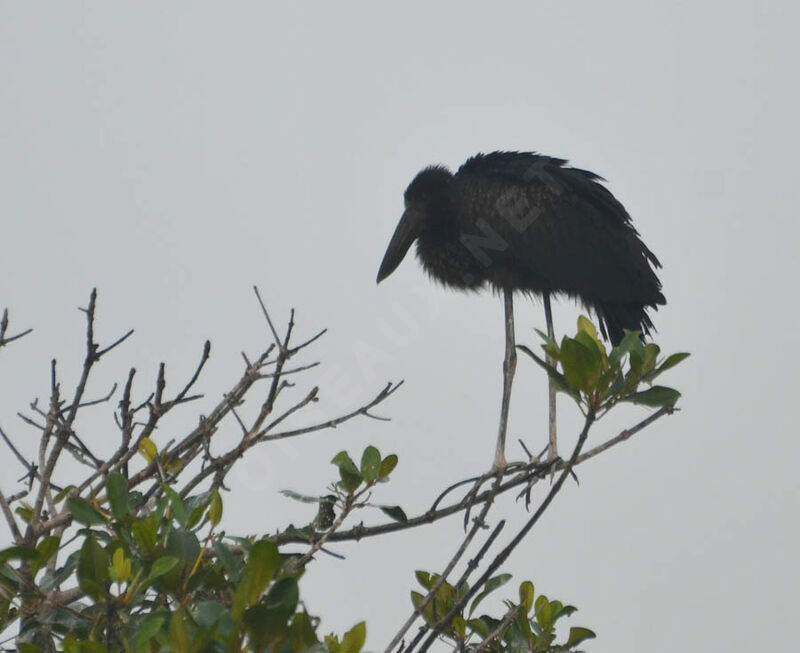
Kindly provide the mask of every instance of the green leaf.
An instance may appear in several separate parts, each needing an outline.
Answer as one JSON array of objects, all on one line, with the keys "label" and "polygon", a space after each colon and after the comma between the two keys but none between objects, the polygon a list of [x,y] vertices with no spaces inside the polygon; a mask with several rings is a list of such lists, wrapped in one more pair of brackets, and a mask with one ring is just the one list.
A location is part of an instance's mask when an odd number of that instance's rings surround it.
[{"label": "green leaf", "polygon": [[66,500],[66,505],[76,521],[87,526],[97,525],[106,523],[105,517],[88,502],[80,497],[71,497]]},{"label": "green leaf", "polygon": [[158,539],[159,519],[158,515],[152,513],[145,518],[134,521],[131,528],[134,538],[139,545],[148,555],[154,552]]},{"label": "green leaf", "polygon": [[380,466],[379,479],[383,479],[389,476],[390,473],[394,470],[398,463],[398,456],[394,454],[390,454],[390,455],[383,459]]},{"label": "green leaf", "polygon": [[332,459],[332,463],[338,466],[340,474],[342,486],[349,492],[353,492],[361,484],[362,480],[361,473],[346,451],[342,451]]},{"label": "green leaf", "polygon": [[166,484],[162,482],[161,486],[169,500],[176,521],[182,526],[186,527],[186,508],[184,502],[178,493]]},{"label": "green leaf", "polygon": [[356,475],[351,474],[341,469],[340,470],[341,484],[348,492],[352,493],[361,485],[362,481],[360,474]]},{"label": "green leaf", "polygon": [[647,377],[647,381],[651,382],[662,373],[675,366],[690,356],[690,353],[677,353],[671,355]]},{"label": "green leaf", "polygon": [[[420,606],[425,597],[424,595],[416,591],[412,590],[410,593],[412,604],[418,610]],[[423,617],[427,619],[427,613],[430,611],[431,605],[430,602],[423,611]]]},{"label": "green leaf", "polygon": [[430,589],[435,581],[433,581],[430,573],[426,571],[422,570],[415,570],[415,576],[417,580],[425,589],[430,590]]},{"label": "green leaf", "polygon": [[488,637],[491,631],[489,627],[483,619],[468,619],[467,624],[473,632],[477,633],[483,640]]},{"label": "green leaf", "polygon": [[179,558],[172,556],[163,556],[155,560],[155,561],[152,565],[150,573],[148,577],[149,581],[152,581],[161,576],[167,573],[179,563]]},{"label": "green leaf", "polygon": [[644,354],[644,360],[642,370],[643,376],[646,376],[652,372],[655,368],[658,355],[660,352],[659,346],[654,343],[649,343],[645,345]]},{"label": "green leaf", "polygon": [[587,333],[583,331],[579,331],[574,339],[574,341],[579,343],[585,347],[590,351],[595,352],[599,357],[601,364],[601,368],[604,367],[607,362],[605,348],[599,340],[594,339]]},{"label": "green leaf", "polygon": [[19,642],[17,645],[17,649],[18,653],[42,653],[42,649],[40,647],[28,642]]},{"label": "green leaf", "polygon": [[585,316],[580,315],[577,322],[578,331],[585,333],[597,344],[599,350],[605,355],[605,347],[599,337],[597,329],[593,323]]},{"label": "green leaf", "polygon": [[545,595],[540,595],[535,602],[535,617],[539,625],[545,633],[549,632],[553,625],[553,616],[550,602]]},{"label": "green leaf", "polygon": [[66,636],[62,642],[63,649],[65,653],[108,653],[108,649],[104,645],[97,641],[80,639],[71,633]]},{"label": "green leaf", "polygon": [[592,639],[596,637],[596,635],[591,629],[580,627],[571,627],[569,633],[568,639],[566,643],[567,647],[573,647],[588,639]]},{"label": "green leaf", "polygon": [[166,553],[176,557],[183,562],[193,562],[199,554],[201,549],[199,541],[196,535],[192,531],[180,530],[171,530],[167,538]]},{"label": "green leaf", "polygon": [[15,508],[14,512],[22,518],[26,523],[30,523],[33,519],[34,513],[33,507],[29,504],[24,501],[22,504]]},{"label": "green leaf", "polygon": [[544,342],[543,349],[554,358],[558,360],[560,356],[560,351],[558,343],[553,339],[546,333],[538,329],[534,329],[536,332]]},{"label": "green leaf", "polygon": [[125,556],[125,552],[122,547],[118,547],[113,553],[111,568],[113,572],[113,580],[120,583],[125,581],[131,577],[132,565],[131,560]]},{"label": "green leaf", "polygon": [[466,622],[464,618],[460,615],[456,615],[453,619],[451,623],[456,636],[460,640],[464,640],[466,637]]},{"label": "green leaf", "polygon": [[359,470],[346,451],[341,451],[331,460],[332,464],[336,465],[340,470],[344,470],[351,474],[359,475]]},{"label": "green leaf", "polygon": [[71,492],[77,489],[75,485],[68,485],[55,496],[54,501],[57,504],[64,500]]},{"label": "green leaf", "polygon": [[113,473],[109,475],[107,483],[107,492],[112,514],[118,520],[122,520],[129,514],[128,493],[128,485],[127,480],[121,473]]},{"label": "green leaf", "polygon": [[219,491],[215,488],[213,491],[210,504],[208,511],[208,516],[212,526],[216,527],[220,523],[223,513],[223,503]]},{"label": "green leaf", "polygon": [[227,544],[221,541],[216,541],[213,545],[214,550],[226,573],[232,581],[238,580],[241,571],[244,566],[242,557],[233,553]]},{"label": "green leaf", "polygon": [[487,580],[482,591],[473,601],[470,607],[468,615],[471,616],[477,607],[489,594],[503,585],[511,579],[512,575],[507,573],[505,574],[501,574]]},{"label": "green leaf", "polygon": [[213,628],[228,612],[227,607],[218,601],[200,601],[196,607],[196,620],[199,625],[206,628]]},{"label": "green leaf", "polygon": [[315,632],[315,628],[311,618],[306,611],[296,613],[293,617],[290,627],[290,636],[293,646],[293,650],[306,650],[319,642]]},{"label": "green leaf", "polygon": [[561,345],[561,363],[565,377],[570,386],[577,388],[587,393],[591,392],[595,389],[601,373],[601,356],[597,348],[573,339],[564,338]]},{"label": "green leaf", "polygon": [[556,368],[550,365],[544,360],[532,352],[530,349],[523,345],[517,345],[517,348],[524,352],[536,362],[539,366],[543,368],[546,372],[556,383],[557,389],[569,394],[573,399],[577,400],[581,399],[579,393],[571,387],[564,375],[558,372]]},{"label": "green leaf", "polygon": [[382,505],[378,507],[387,515],[396,521],[403,523],[407,523],[408,519],[403,509],[399,506],[384,506]]},{"label": "green leaf", "polygon": [[366,624],[362,621],[357,624],[342,637],[341,643],[339,649],[339,653],[359,653],[363,647],[366,640]]},{"label": "green leaf", "polygon": [[0,566],[11,559],[28,560],[35,560],[39,558],[39,552],[33,548],[17,546],[13,546],[0,551]]},{"label": "green leaf", "polygon": [[609,365],[613,367],[621,364],[625,356],[631,351],[641,346],[640,331],[626,331],[626,333],[622,340],[617,346],[613,348],[609,356]]},{"label": "green leaf", "polygon": [[554,622],[562,617],[569,617],[578,610],[575,606],[567,605],[565,606],[561,606],[554,618]]},{"label": "green leaf", "polygon": [[675,366],[690,356],[690,354],[684,352],[682,353],[676,353],[669,356],[658,368],[659,373],[663,372]]},{"label": "green leaf", "polygon": [[284,620],[288,619],[296,610],[299,600],[299,591],[296,579],[292,577],[285,577],[275,583],[269,590],[266,597],[266,607],[270,609],[276,609],[282,616]]},{"label": "green leaf", "polygon": [[525,581],[520,584],[519,591],[520,604],[522,605],[525,614],[529,613],[533,605],[535,593],[533,583],[529,581]]},{"label": "green leaf", "polygon": [[60,537],[56,536],[47,536],[35,547],[39,557],[31,563],[31,571],[34,577],[43,566],[45,566],[52,557],[58,550],[60,545]]},{"label": "green leaf", "polygon": [[681,396],[680,392],[671,388],[660,386],[653,386],[647,390],[635,393],[621,399],[621,401],[627,401],[632,403],[654,407],[673,406]]},{"label": "green leaf", "polygon": [[148,463],[152,463],[156,459],[158,452],[156,445],[149,437],[145,437],[138,443],[138,451],[144,456]]},{"label": "green leaf", "polygon": [[110,557],[106,550],[99,545],[93,535],[89,535],[80,550],[77,568],[77,575],[80,588],[87,594],[98,599],[107,594],[106,584],[109,579],[109,573]]},{"label": "green leaf", "polygon": [[188,631],[186,626],[185,613],[184,607],[180,606],[173,614],[170,620],[168,635],[168,639],[171,653],[190,653],[191,647]]},{"label": "green leaf", "polygon": [[246,608],[256,603],[275,575],[281,564],[280,555],[276,544],[266,540],[260,540],[253,545],[250,551],[241,582],[234,595],[232,608],[234,620],[238,621]]},{"label": "green leaf", "polygon": [[381,456],[378,449],[371,445],[366,447],[362,455],[360,467],[360,473],[362,478],[368,483],[373,483],[378,480],[380,471],[381,461]]},{"label": "green leaf", "polygon": [[158,613],[150,613],[144,620],[137,630],[135,640],[135,645],[137,653],[148,653],[151,649],[149,645],[151,639],[155,637],[160,631],[167,618],[164,614]]}]

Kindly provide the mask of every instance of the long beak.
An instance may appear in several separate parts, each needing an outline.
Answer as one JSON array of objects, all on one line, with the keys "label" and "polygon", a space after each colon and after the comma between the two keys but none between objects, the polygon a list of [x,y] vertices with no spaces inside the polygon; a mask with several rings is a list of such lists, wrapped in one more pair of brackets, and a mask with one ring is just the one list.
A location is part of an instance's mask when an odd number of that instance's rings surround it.
[{"label": "long beak", "polygon": [[399,265],[417,236],[417,222],[411,212],[405,211],[392,237],[385,254],[378,273],[377,282],[379,283],[393,272]]}]

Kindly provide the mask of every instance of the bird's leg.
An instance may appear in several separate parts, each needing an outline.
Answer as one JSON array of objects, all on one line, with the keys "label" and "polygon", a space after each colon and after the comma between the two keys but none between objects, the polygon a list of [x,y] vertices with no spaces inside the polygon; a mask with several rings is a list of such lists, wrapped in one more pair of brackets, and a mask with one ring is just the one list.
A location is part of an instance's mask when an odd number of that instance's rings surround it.
[{"label": "bird's leg", "polygon": [[[558,457],[557,436],[556,407],[556,390],[554,379],[548,375],[549,417],[549,436],[548,459],[553,460]],[[547,334],[551,340],[555,340],[554,328],[553,324],[550,297],[549,292],[543,292],[543,300],[546,320]],[[548,352],[546,359],[547,364],[551,366],[555,366],[555,361]]]},{"label": "bird's leg", "polygon": [[505,355],[503,365],[503,392],[498,437],[493,471],[502,471],[506,468],[505,446],[511,390],[516,367],[516,356],[513,309],[513,295],[511,289],[504,289],[505,323]]}]

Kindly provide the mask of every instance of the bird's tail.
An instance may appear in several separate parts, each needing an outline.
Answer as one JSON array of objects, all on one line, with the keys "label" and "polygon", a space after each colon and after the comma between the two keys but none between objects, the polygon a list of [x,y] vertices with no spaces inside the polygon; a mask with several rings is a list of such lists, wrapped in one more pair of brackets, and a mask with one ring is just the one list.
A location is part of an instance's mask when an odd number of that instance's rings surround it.
[{"label": "bird's tail", "polygon": [[598,316],[601,332],[614,346],[618,345],[624,336],[625,330],[637,330],[641,332],[642,336],[649,335],[651,330],[655,330],[648,314],[646,306],[642,304],[625,304],[606,303],[593,306]]}]

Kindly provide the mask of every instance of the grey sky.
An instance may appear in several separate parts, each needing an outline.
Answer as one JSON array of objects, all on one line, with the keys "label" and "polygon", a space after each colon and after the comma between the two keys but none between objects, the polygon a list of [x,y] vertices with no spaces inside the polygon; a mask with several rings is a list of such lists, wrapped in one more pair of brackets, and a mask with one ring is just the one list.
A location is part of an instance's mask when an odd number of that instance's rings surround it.
[{"label": "grey sky", "polygon": [[[75,310],[99,286],[100,336],[111,340],[133,326],[137,335],[107,362],[93,389],[98,395],[134,363],[144,392],[161,359],[175,381],[191,372],[206,337],[215,347],[202,387],[207,407],[241,372],[240,350],[255,351],[267,336],[250,288],[257,283],[277,320],[296,307],[300,335],[331,329],[313,353],[324,365],[294,391],[321,383],[320,416],[367,400],[388,378],[407,383],[380,412],[394,417],[389,425],[370,421],[257,451],[232,478],[233,494],[225,496],[228,532],[263,532],[283,526],[306,510],[276,494],[283,487],[314,494],[335,477],[328,460],[343,447],[358,452],[368,441],[401,457],[395,482],[381,489],[380,501],[419,511],[447,483],[481,471],[491,464],[501,384],[502,304],[497,297],[457,295],[430,284],[411,257],[379,288],[373,283],[380,259],[402,209],[402,191],[419,168],[434,162],[456,167],[472,153],[497,149],[529,149],[564,157],[605,177],[664,266],[661,276],[669,304],[653,316],[662,348],[694,355],[664,380],[683,390],[682,411],[580,470],[580,487],[570,486],[506,569],[580,608],[571,621],[597,630],[592,652],[789,650],[794,642],[799,540],[796,434],[798,229],[796,31],[800,10],[786,2],[684,2],[655,7],[639,2],[521,3],[510,8],[473,3],[291,6],[261,3],[1,3],[0,10],[0,306],[8,306],[17,327],[34,326],[36,333],[2,353],[0,425],[32,448],[34,435],[14,415],[34,397],[46,395],[49,358],[57,356],[66,384],[77,377],[83,344],[82,315]],[[378,649],[408,615],[414,568],[438,569],[462,530],[456,518],[431,528],[338,548],[349,560],[318,559],[302,581],[311,612],[323,616],[322,631],[341,630],[366,617],[369,649]],[[545,378],[522,360],[512,406],[510,442],[520,437],[539,448],[546,441]],[[543,326],[542,307],[518,300],[518,340],[537,345],[532,328]],[[597,442],[646,413],[633,407],[593,432]],[[556,331],[573,331],[579,309],[565,301],[556,308]],[[97,414],[96,446],[115,436],[109,411]],[[6,490],[21,473],[4,452],[0,462]],[[574,410],[562,400],[563,434],[578,424]],[[507,502],[500,511],[522,520],[522,507]]]}]

